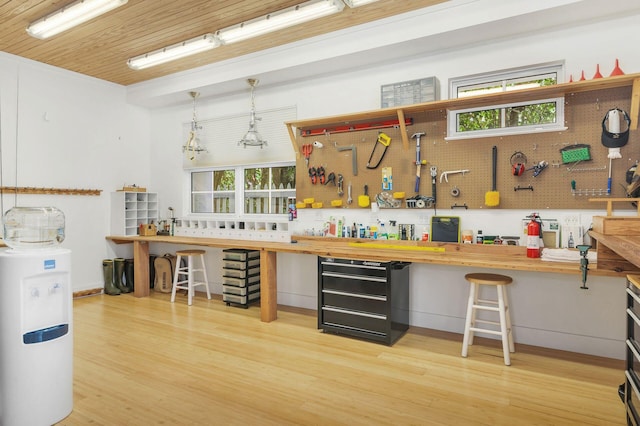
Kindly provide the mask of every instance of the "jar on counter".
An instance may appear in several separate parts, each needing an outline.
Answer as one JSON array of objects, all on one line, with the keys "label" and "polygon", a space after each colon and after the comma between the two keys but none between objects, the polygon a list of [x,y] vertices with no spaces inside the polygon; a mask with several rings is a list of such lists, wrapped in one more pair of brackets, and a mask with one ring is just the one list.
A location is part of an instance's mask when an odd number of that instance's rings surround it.
[{"label": "jar on counter", "polygon": [[483,244],[484,242],[484,238],[482,230],[478,230],[476,237],[476,244]]}]

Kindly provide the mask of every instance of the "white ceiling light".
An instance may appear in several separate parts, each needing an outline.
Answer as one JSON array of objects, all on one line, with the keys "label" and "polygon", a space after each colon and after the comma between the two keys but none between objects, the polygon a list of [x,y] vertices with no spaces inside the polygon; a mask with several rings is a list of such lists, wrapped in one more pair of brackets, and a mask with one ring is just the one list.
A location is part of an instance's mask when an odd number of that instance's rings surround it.
[{"label": "white ceiling light", "polygon": [[216,35],[223,44],[228,44],[244,40],[274,31],[306,22],[332,14],[339,12],[344,8],[344,2],[337,0],[311,0],[292,7],[281,10],[238,24],[217,31]]},{"label": "white ceiling light", "polygon": [[351,8],[353,8],[361,6],[378,1],[379,0],[342,0]]},{"label": "white ceiling light", "polygon": [[191,55],[212,49],[220,45],[220,43],[213,34],[210,33],[169,46],[129,59],[127,63],[131,69],[138,70],[154,66]]},{"label": "white ceiling light", "polygon": [[52,13],[29,24],[26,30],[30,36],[40,39],[45,39],[92,19],[98,16],[127,3],[128,0],[78,0]]}]

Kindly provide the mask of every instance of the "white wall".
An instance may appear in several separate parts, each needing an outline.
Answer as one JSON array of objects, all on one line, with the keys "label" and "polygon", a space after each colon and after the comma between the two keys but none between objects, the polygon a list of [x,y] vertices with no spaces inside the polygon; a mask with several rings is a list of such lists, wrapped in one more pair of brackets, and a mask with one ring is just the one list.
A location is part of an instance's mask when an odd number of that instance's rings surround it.
[{"label": "white wall", "polygon": [[[590,78],[599,62],[602,74],[609,74],[617,57],[625,73],[640,72],[640,57],[627,48],[620,48],[619,40],[637,40],[638,15],[567,28],[472,44],[461,48],[386,62],[381,57],[378,64],[269,86],[260,86],[256,91],[257,110],[293,105],[297,107],[299,119],[336,115],[380,108],[380,85],[434,75],[440,80],[442,99],[447,97],[447,83],[449,77],[565,59],[568,80],[571,73],[576,80],[582,70]],[[514,283],[511,289],[514,331],[517,342],[619,358],[623,358],[624,322],[624,280],[589,276],[589,290],[580,290],[580,276],[513,271]],[[414,325],[462,333],[467,289],[463,277],[468,268],[414,264],[411,270],[411,321]],[[151,120],[154,160],[151,165],[151,180],[159,190],[162,210],[170,205],[185,215],[188,202],[183,193],[185,189],[184,172],[180,170],[180,130],[182,123],[190,121],[190,106],[186,92],[184,104],[152,110]],[[278,301],[282,304],[317,308],[317,277],[315,256],[278,254]],[[463,227],[503,235],[518,232],[520,220],[530,211],[468,211],[439,209],[438,214],[454,214],[462,217]],[[247,110],[247,93],[199,99],[198,116],[202,119],[240,113]],[[299,211],[299,218],[293,225],[297,233],[320,224],[334,211]],[[579,215],[584,226],[590,226],[591,216],[602,211],[542,211],[543,216],[561,219],[563,215]],[[394,214],[406,223],[427,224],[430,211],[402,211]],[[372,214],[348,210],[347,215],[359,223],[389,218],[387,213]],[[268,57],[261,56],[254,61],[276,60],[278,56]],[[250,59],[245,58],[243,66],[251,65]]]},{"label": "white wall", "polygon": [[66,220],[66,237],[63,246],[72,250],[72,285],[74,291],[103,287],[101,259],[114,256],[104,237],[109,233],[109,193],[126,184],[149,186],[150,139],[149,112],[142,108],[128,104],[124,87],[5,54],[0,52],[0,116],[2,164],[2,186],[15,186],[103,190],[100,196],[54,195],[3,195],[2,201],[4,212],[14,206],[55,206],[64,212]]}]

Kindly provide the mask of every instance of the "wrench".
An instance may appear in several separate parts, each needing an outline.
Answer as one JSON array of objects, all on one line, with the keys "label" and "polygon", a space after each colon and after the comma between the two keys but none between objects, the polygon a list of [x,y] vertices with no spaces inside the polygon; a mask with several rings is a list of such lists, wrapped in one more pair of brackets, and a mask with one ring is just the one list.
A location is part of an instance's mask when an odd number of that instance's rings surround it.
[{"label": "wrench", "polygon": [[347,204],[351,204],[353,200],[352,197],[352,187],[351,183],[349,183],[348,188],[348,193]]}]

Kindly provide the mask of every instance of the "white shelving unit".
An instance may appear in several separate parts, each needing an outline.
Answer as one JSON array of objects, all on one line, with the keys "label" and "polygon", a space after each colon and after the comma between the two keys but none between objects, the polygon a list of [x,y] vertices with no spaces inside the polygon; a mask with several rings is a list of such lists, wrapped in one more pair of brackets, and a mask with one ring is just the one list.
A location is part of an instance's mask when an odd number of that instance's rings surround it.
[{"label": "white shelving unit", "polygon": [[143,192],[131,192],[120,191],[111,193],[111,235],[128,236],[138,235],[139,225],[151,223],[158,224],[158,200],[157,193]]}]

